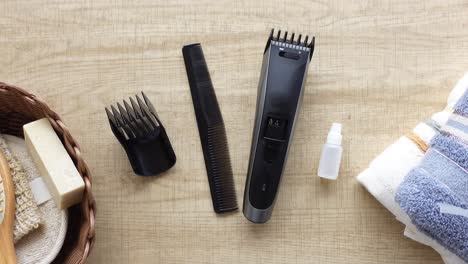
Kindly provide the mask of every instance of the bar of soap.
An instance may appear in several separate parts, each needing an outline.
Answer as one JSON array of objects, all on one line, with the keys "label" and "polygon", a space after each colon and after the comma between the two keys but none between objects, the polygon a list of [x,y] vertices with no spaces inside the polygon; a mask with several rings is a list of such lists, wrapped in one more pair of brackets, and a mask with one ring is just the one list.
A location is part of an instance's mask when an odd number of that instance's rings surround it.
[{"label": "bar of soap", "polygon": [[58,208],[65,209],[80,202],[82,199],[85,185],[82,178],[69,155],[47,118],[44,118],[24,125],[23,128],[27,149],[45,182]]}]

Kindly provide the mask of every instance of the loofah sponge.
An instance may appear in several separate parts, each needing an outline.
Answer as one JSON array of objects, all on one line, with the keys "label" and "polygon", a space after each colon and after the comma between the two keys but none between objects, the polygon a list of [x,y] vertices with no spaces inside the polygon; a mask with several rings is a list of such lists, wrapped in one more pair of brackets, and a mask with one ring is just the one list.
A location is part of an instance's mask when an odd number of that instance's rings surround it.
[{"label": "loofah sponge", "polygon": [[[52,262],[59,252],[63,245],[67,229],[68,221],[68,215],[67,210],[59,210],[52,199],[38,206],[41,217],[43,220],[39,228],[19,241],[15,246],[19,264],[47,264]],[[8,135],[4,135],[4,139],[8,144],[13,155],[21,162],[27,177],[28,183],[41,176],[40,175],[34,163],[28,153],[26,148],[25,141],[21,138]]]},{"label": "loofah sponge", "polygon": [[33,197],[27,176],[21,164],[11,152],[3,136],[0,136],[0,149],[4,154],[9,164],[13,180],[15,191],[16,201],[14,231],[14,239],[15,243],[23,237],[39,227],[41,221],[39,209]]}]

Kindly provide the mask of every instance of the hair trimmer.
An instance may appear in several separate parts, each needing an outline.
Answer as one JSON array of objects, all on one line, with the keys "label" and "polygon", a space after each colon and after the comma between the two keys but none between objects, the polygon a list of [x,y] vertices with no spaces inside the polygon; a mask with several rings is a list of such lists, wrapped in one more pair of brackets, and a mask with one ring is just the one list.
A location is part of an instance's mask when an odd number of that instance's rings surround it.
[{"label": "hair trimmer", "polygon": [[264,223],[270,219],[293,137],[296,122],[304,91],[304,86],[307,75],[308,66],[313,54],[315,41],[314,37],[309,41],[308,35],[303,39],[301,34],[295,39],[294,33],[288,38],[287,30],[282,36],[280,29],[275,35],[272,29],[265,48],[261,73],[258,89],[256,112],[246,186],[244,196],[243,213],[248,220],[257,223]]}]

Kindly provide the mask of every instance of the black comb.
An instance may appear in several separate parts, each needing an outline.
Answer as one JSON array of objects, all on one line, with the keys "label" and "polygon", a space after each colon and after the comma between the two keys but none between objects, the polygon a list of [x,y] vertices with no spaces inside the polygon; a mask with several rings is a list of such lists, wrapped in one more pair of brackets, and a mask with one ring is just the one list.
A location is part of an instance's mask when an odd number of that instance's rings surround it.
[{"label": "black comb", "polygon": [[143,100],[136,94],[136,102],[133,98],[129,98],[130,103],[124,100],[122,105],[117,102],[117,108],[111,105],[109,110],[106,106],[105,110],[107,114],[111,128],[114,134],[124,148],[126,152],[133,169],[136,174],[144,176],[156,175],[171,168],[176,163],[176,157],[164,127],[159,118],[154,107],[145,94],[142,91]]},{"label": "black comb", "polygon": [[223,120],[211,80],[202,49],[200,44],[193,44],[182,47],[182,49],[197,122],[210,188],[214,211],[218,213],[230,212],[238,209],[231,165],[225,128]]}]

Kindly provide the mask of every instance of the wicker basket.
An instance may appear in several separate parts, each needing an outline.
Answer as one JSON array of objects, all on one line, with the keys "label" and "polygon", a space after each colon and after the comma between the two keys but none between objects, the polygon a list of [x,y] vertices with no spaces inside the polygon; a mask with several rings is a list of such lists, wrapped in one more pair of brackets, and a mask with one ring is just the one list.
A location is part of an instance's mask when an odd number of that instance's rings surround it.
[{"label": "wicker basket", "polygon": [[23,137],[22,125],[44,117],[47,117],[69,153],[85,183],[85,190],[84,197],[81,203],[69,208],[69,220],[67,233],[63,247],[56,259],[53,263],[85,263],[94,242],[95,232],[95,201],[93,197],[91,186],[91,176],[88,168],[81,155],[80,148],[71,135],[69,131],[58,115],[48,107],[45,103],[35,96],[20,88],[16,87],[0,82],[0,133],[10,134],[16,136]]}]

